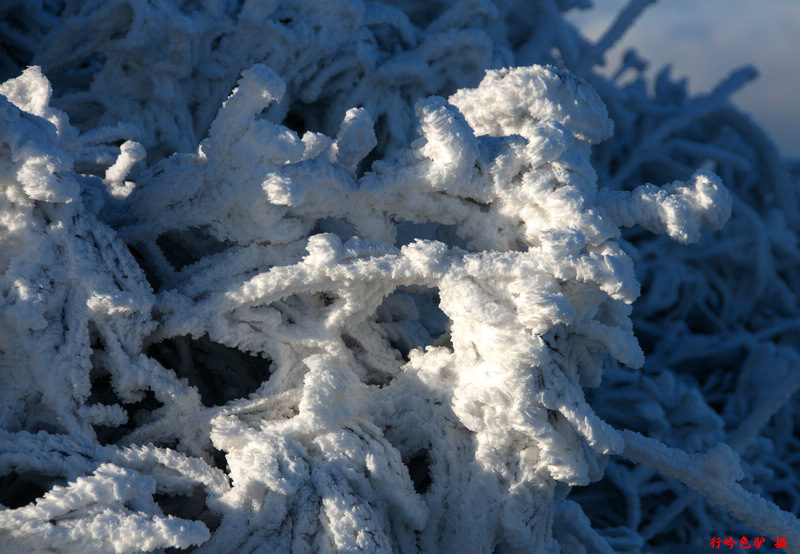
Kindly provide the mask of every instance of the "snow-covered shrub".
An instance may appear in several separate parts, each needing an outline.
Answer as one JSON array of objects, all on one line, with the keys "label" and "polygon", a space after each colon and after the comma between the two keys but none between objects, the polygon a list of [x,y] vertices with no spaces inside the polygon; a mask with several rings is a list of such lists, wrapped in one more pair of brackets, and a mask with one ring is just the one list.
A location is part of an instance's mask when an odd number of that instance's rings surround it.
[{"label": "snow-covered shrub", "polygon": [[[800,496],[791,468],[800,446],[792,433],[797,372],[797,193],[787,169],[758,129],[727,105],[727,95],[751,75],[741,70],[708,96],[692,99],[664,73],[650,97],[641,78],[624,87],[591,71],[647,2],[633,1],[598,44],[588,44],[561,16],[580,2],[394,2],[92,0],[10,6],[18,30],[2,70],[23,72],[0,86],[1,291],[0,338],[0,544],[7,550],[133,551],[196,546],[200,551],[609,552],[707,543],[713,534],[758,532],[800,543],[799,522],[772,502],[795,513]],[[633,54],[617,76],[643,69]]]}]

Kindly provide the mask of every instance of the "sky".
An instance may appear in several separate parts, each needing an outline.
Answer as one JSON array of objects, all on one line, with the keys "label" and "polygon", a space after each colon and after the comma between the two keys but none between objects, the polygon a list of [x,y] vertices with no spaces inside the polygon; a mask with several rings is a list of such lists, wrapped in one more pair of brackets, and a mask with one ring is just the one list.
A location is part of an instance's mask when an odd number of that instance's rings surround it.
[{"label": "sky", "polygon": [[[734,103],[764,127],[785,157],[800,158],[800,0],[661,0],[645,10],[635,24],[607,56],[609,72],[618,66],[617,61],[628,48],[635,47],[650,64],[647,72],[654,76],[666,63],[672,64],[672,76],[685,76],[689,77],[689,89],[694,93],[707,92],[734,69],[750,64],[758,69],[760,76],[733,96]],[[594,0],[595,8],[585,11],[573,10],[569,17],[591,38],[598,38],[629,0]]]}]

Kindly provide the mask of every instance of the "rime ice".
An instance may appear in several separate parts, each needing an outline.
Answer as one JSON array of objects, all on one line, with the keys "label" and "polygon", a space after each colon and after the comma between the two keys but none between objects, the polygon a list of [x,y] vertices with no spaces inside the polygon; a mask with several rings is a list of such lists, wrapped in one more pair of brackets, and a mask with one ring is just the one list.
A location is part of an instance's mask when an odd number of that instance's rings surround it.
[{"label": "rime ice", "polygon": [[[200,552],[448,552],[612,551],[645,539],[597,533],[568,489],[603,479],[609,456],[621,456],[679,481],[748,524],[800,543],[797,519],[737,483],[745,476],[736,449],[745,448],[778,408],[754,410],[725,444],[707,448],[723,425],[694,386],[671,376],[631,373],[645,363],[630,314],[641,289],[620,229],[637,226],[688,244],[725,224],[737,202],[711,170],[625,190],[599,181],[591,152],[614,134],[610,110],[587,81],[551,64],[497,68],[543,51],[535,39],[510,49],[499,25],[472,29],[471,22],[513,17],[511,6],[464,2],[419,28],[425,12],[354,1],[332,3],[328,13],[313,3],[245,3],[234,26],[222,2],[205,14],[165,2],[85,2],[55,27],[36,58],[50,72],[74,86],[58,96],[38,65],[0,85],[0,302],[0,475],[28,476],[43,492],[38,500],[0,508],[0,545],[10,549],[113,551],[197,547]],[[614,427],[601,416],[621,400],[590,404],[585,393],[609,377],[627,396],[659,440]],[[750,364],[775,359],[774,374],[786,383],[782,404],[800,384],[791,374],[792,350],[764,347]],[[109,46],[101,66],[76,69],[71,62]],[[157,43],[164,57],[145,68],[136,58]],[[681,416],[701,428],[674,439]],[[95,28],[97,41],[83,45],[75,29]],[[326,23],[346,20],[349,28],[333,34]],[[787,232],[777,217],[770,232]],[[757,385],[759,370],[742,373]],[[146,24],[164,20],[167,31]]]}]

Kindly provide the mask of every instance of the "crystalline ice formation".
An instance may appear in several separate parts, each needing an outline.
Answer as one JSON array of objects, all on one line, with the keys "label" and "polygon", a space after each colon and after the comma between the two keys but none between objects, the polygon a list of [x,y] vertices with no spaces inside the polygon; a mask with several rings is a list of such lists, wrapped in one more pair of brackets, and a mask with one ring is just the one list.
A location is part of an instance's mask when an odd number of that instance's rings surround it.
[{"label": "crystalline ice formation", "polygon": [[[280,102],[284,83],[263,65],[248,69],[218,115],[197,154],[177,154],[156,165],[117,206],[116,230],[164,283],[154,298],[138,266],[114,233],[87,210],[78,190],[97,195],[97,183],[73,173],[68,153],[80,139],[61,114],[47,107],[49,85],[36,68],[5,84],[7,121],[6,221],[19,220],[6,234],[25,247],[10,255],[5,280],[7,342],[23,358],[7,360],[5,429],[31,441],[35,432],[97,440],[92,426],[133,424],[122,444],[172,444],[200,464],[196,480],[219,471],[207,466],[214,448],[224,452],[232,486],[205,491],[220,525],[204,548],[235,550],[252,546],[310,549],[427,550],[460,544],[490,550],[501,541],[514,549],[554,549],[550,527],[556,483],[585,484],[602,472],[602,456],[622,450],[622,441],[585,403],[581,386],[598,384],[603,351],[634,367],[643,361],[628,318],[638,288],[628,256],[614,243],[618,220],[659,220],[624,192],[615,196],[615,219],[600,205],[587,145],[610,135],[611,127],[601,101],[585,83],[554,68],[534,67],[491,73],[477,89],[460,91],[448,102],[436,97],[418,103],[420,140],[357,182],[352,170],[375,143],[365,110],[349,112],[336,140],[310,133],[303,136],[255,116],[271,102]],[[261,385],[247,396],[204,408],[192,381],[187,335],[262,356]],[[63,492],[50,491],[36,507],[57,502],[67,514],[87,486],[94,503],[123,502],[114,515],[115,525],[136,527],[136,514],[156,508],[151,495],[165,485],[156,479],[128,499],[106,498],[84,479],[75,481]],[[727,217],[726,192],[711,174],[696,178],[722,201],[701,203],[665,195],[681,206],[664,224],[692,230],[701,219],[720,225]],[[393,247],[396,219],[452,225],[473,252],[429,240]],[[177,269],[158,237],[196,232],[218,243],[220,251]],[[432,291],[448,321],[448,341],[421,349],[434,340],[418,312],[423,290]],[[83,526],[70,519],[70,531],[45,533],[39,540],[56,547],[85,539],[102,517],[89,513]],[[168,370],[143,353],[145,336],[156,351],[174,340],[178,358]],[[131,422],[132,407],[148,389],[162,406]],[[207,539],[188,525],[170,527],[176,547]],[[421,498],[403,461],[421,460],[428,489]],[[98,467],[93,473],[121,486],[132,470],[115,465]],[[5,523],[36,526],[24,508],[5,513]],[[107,175],[109,191],[124,175],[109,179],[135,148],[124,149]],[[388,340],[391,332],[411,348],[405,364]],[[401,289],[409,291],[381,310],[390,330],[375,319],[385,299]],[[314,225],[329,217],[340,223],[321,233]],[[111,390],[91,390],[107,374]],[[208,360],[208,371],[239,371],[213,367],[226,359]],[[485,98],[505,98],[486,111]],[[45,464],[42,473],[61,475],[58,468]],[[115,461],[120,455],[108,448],[102,458]],[[54,341],[30,347],[40,334]],[[159,462],[144,465],[158,476]],[[648,206],[668,205],[657,197]]]},{"label": "crystalline ice formation", "polygon": [[[512,2],[326,2],[90,0],[4,8],[26,31],[1,37],[14,56],[0,59],[4,69],[33,52],[36,65],[0,85],[0,299],[0,547],[12,550],[138,551],[180,547],[208,551],[532,552],[639,551],[654,545],[695,544],[735,522],[800,543],[797,520],[758,494],[789,507],[797,488],[790,465],[798,444],[791,434],[798,353],[787,339],[796,328],[796,272],[771,252],[799,260],[792,189],[768,145],[724,100],[750,73],[738,72],[711,94],[691,101],[663,74],[653,98],[589,71],[647,3],[635,0],[598,44],[588,45],[560,15],[580,1],[534,2],[524,10]],[[754,262],[761,264],[753,277],[759,301],[745,301],[729,271]],[[723,226],[733,207],[747,219],[731,222],[715,244],[699,231]],[[753,193],[756,177],[772,184],[770,199]],[[712,165],[736,188],[732,195],[707,168]],[[698,247],[677,247],[637,227]],[[741,256],[742,239],[756,243],[753,257]],[[623,71],[642,69],[630,56]]]}]

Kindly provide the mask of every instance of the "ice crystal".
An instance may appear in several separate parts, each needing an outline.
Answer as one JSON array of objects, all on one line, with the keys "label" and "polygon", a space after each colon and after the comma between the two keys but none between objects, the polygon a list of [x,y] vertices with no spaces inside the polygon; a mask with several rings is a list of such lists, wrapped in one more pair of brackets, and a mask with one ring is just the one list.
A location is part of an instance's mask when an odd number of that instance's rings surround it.
[{"label": "ice crystal", "polygon": [[0,424],[0,546],[13,550],[135,551],[193,547],[200,551],[540,552],[635,551],[707,543],[713,533],[762,533],[800,543],[799,492],[792,468],[799,445],[792,432],[798,361],[797,193],[789,172],[758,128],[726,104],[730,93],[754,75],[746,68],[697,99],[663,72],[649,97],[642,76],[622,86],[618,79],[645,66],[631,53],[612,81],[592,69],[649,2],[633,1],[596,45],[582,38],[561,13],[586,2],[400,2],[89,0],[3,7],[16,32],[2,36],[4,83],[0,84]]}]

